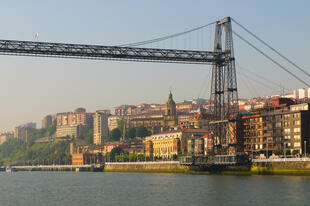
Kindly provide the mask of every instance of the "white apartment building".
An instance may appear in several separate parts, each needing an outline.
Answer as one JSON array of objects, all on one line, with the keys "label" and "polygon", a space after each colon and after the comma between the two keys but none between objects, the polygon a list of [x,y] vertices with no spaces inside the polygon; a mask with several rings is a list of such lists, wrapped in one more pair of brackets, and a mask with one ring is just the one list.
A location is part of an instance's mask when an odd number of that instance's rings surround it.
[{"label": "white apartment building", "polygon": [[101,112],[99,111],[98,111],[94,114],[93,119],[93,142],[95,145],[99,145],[103,143],[104,141],[108,139],[109,132],[108,121],[109,115]]}]

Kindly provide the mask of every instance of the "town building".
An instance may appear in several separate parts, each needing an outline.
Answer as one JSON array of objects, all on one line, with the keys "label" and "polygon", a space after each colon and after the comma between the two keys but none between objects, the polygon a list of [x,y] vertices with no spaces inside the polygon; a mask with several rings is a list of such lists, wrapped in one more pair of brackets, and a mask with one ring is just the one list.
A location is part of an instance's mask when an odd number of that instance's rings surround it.
[{"label": "town building", "polygon": [[108,125],[109,131],[113,131],[112,130],[118,127],[118,123],[120,119],[121,121],[121,117],[122,116],[112,115],[108,117]]},{"label": "town building", "polygon": [[[183,129],[167,131],[157,134],[152,135],[146,138],[145,146],[146,150],[145,152],[148,156],[152,156],[160,158],[169,159],[173,158],[173,156],[178,155],[184,155],[191,154],[195,149],[195,145],[192,150],[188,148],[189,140],[195,141],[197,139],[204,141],[200,139],[209,132],[207,130],[199,129],[191,129],[187,128]],[[197,145],[197,153],[203,153],[203,144],[198,141],[197,144],[202,144],[199,148]]]},{"label": "town building", "polygon": [[88,126],[86,125],[66,125],[64,126],[57,126],[56,131],[56,138],[65,137],[77,138],[81,137],[86,134],[88,130]]},{"label": "town building", "polygon": [[95,145],[99,145],[103,144],[105,140],[108,140],[109,134],[108,120],[109,114],[107,114],[101,111],[98,111],[94,114],[93,119],[93,142]]},{"label": "town building", "polygon": [[20,139],[21,140],[25,142],[29,141],[28,140],[29,135],[34,132],[36,131],[36,123],[31,123],[33,122],[29,123],[28,123],[15,127],[14,132],[14,138]]},{"label": "town building", "polygon": [[165,106],[165,113],[163,114],[153,114],[137,115],[127,116],[126,121],[126,128],[132,128],[142,126],[146,127],[149,131],[153,134],[172,129],[177,126],[178,122],[177,114],[176,109],[176,104],[173,99],[172,94],[170,91],[169,96],[167,102]]},{"label": "town building", "polygon": [[307,90],[308,89],[301,88],[299,89],[298,90],[298,99],[308,98],[306,97],[308,97]]},{"label": "town building", "polygon": [[77,153],[72,155],[72,165],[85,165],[95,163],[96,159],[95,161],[95,156],[93,154],[87,153]]},{"label": "town building", "polygon": [[93,127],[93,113],[86,113],[86,109],[82,108],[77,108],[74,112],[58,113],[56,116],[56,137],[63,137],[68,136],[76,138],[84,135],[88,132],[87,131]]},{"label": "town building", "polygon": [[115,115],[118,116],[129,116],[133,114],[135,112],[133,112],[136,108],[136,106],[132,105],[122,105],[116,108],[115,109]]},{"label": "town building", "polygon": [[48,128],[53,124],[52,117],[51,115],[49,115],[45,116],[42,120],[42,128],[48,129],[46,128]]},{"label": "town building", "polygon": [[242,117],[244,133],[244,146],[245,152],[250,153],[258,152],[267,154],[270,153],[290,153],[301,154],[308,150],[310,141],[310,112],[308,103],[301,104],[285,104],[268,107],[254,113]]},{"label": "town building", "polygon": [[209,121],[211,120],[212,116],[210,113],[198,113],[194,115],[189,115],[187,116],[183,115],[178,117],[179,121],[179,126],[182,128],[191,128],[204,129],[208,129],[209,127]]},{"label": "town building", "polygon": [[12,132],[7,132],[0,134],[0,145],[9,140],[10,139],[14,138],[14,133]]}]

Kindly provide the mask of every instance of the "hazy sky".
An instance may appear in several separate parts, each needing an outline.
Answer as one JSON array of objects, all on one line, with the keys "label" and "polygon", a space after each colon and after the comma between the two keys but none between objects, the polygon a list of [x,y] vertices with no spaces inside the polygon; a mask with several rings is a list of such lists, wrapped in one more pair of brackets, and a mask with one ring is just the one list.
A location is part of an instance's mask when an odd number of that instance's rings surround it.
[{"label": "hazy sky", "polygon": [[[228,0],[217,1],[197,0],[193,1],[177,0],[159,0],[155,1],[137,0],[84,1],[80,0],[57,0],[49,1],[31,0],[21,1],[1,1],[0,19],[1,19],[0,39],[33,40],[35,33],[39,31],[39,41],[78,43],[106,45],[116,45],[145,40],[176,33],[203,25],[228,16],[232,17],[247,27],[291,59],[310,72],[309,57],[310,40],[309,42],[310,1],[268,0],[247,1]],[[31,121],[39,123],[45,115],[60,112],[70,111],[81,106],[90,111],[107,108],[112,109],[116,106],[123,104],[156,103],[164,103],[167,99],[170,86],[176,101],[200,97],[209,98],[210,76],[210,66],[101,61],[28,57],[0,56],[0,86],[1,90],[0,113],[0,131],[11,129],[17,125]],[[236,38],[234,38],[235,54],[238,65],[237,69],[239,96],[244,97],[263,96],[279,93],[280,87],[254,76],[252,71],[281,85],[288,91],[304,86],[275,66]],[[180,39],[170,43],[178,47],[199,48],[209,49],[212,45],[214,28],[186,36],[187,40]],[[250,39],[237,25],[233,25],[233,29]],[[252,78],[267,84],[262,86]],[[294,73],[299,74],[293,67],[289,67]],[[169,42],[162,45],[168,48]],[[195,35],[199,40],[194,41]],[[299,75],[308,81],[305,76]]]}]

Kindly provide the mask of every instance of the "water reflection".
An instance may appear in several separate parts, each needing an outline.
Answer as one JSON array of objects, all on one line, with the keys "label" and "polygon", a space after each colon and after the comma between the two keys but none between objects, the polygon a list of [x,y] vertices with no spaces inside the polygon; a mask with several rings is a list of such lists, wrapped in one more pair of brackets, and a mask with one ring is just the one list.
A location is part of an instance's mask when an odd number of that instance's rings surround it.
[{"label": "water reflection", "polygon": [[122,173],[93,173],[51,172],[19,172],[13,174],[1,173],[0,180],[1,189],[0,192],[0,205],[75,205],[79,206],[92,205],[168,205],[176,205],[180,206],[187,205],[295,205],[306,205],[310,200],[310,177],[276,176],[236,176],[202,175],[166,174]]}]

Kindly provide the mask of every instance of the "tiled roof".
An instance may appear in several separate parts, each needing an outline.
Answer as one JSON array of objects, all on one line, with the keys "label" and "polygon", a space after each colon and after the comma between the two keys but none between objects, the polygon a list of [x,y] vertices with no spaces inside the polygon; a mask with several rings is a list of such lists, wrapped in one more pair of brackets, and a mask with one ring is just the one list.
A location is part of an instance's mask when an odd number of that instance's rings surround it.
[{"label": "tiled roof", "polygon": [[183,128],[185,129],[181,129],[175,130],[165,131],[161,133],[155,134],[154,135],[164,134],[168,134],[180,132],[187,133],[208,133],[208,130],[203,129],[187,128]]}]

